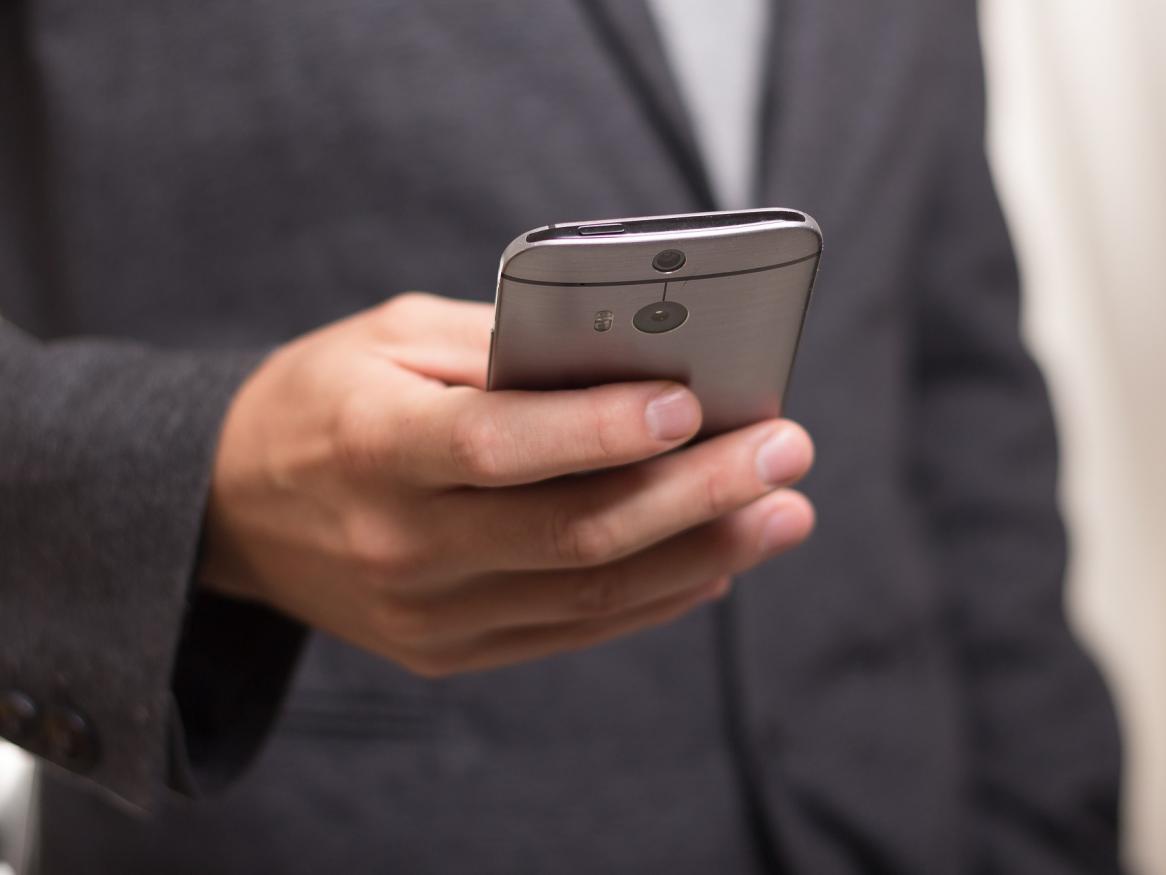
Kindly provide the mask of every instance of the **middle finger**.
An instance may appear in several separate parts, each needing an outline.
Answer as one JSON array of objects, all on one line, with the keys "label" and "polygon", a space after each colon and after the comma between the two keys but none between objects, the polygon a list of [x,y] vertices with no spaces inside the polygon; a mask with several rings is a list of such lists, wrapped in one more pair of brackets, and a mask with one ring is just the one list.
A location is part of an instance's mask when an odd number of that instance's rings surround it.
[{"label": "middle finger", "polygon": [[594,474],[505,489],[463,490],[444,497],[457,506],[443,515],[451,527],[446,542],[457,546],[437,559],[449,577],[495,571],[518,571],[593,567],[608,564],[676,534],[741,508],[779,487],[788,485],[803,477],[813,461],[812,443],[800,425],[784,421],[771,421],[708,440],[701,444],[633,465]]}]

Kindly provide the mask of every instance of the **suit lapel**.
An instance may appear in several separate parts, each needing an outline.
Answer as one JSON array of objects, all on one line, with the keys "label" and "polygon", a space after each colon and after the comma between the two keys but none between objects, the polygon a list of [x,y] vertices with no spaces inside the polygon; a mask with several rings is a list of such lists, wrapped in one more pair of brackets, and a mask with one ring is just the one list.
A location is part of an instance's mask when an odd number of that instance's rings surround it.
[{"label": "suit lapel", "polygon": [[821,169],[832,167],[835,174],[843,169],[837,164],[838,150],[851,151],[854,146],[853,132],[841,133],[851,122],[846,116],[851,104],[831,101],[842,77],[841,59],[851,60],[859,47],[838,42],[837,27],[831,27],[828,20],[839,11],[828,4],[790,0],[777,0],[776,25],[770,31],[770,55],[761,121],[760,196],[764,202],[811,209],[811,194],[820,200],[824,190],[832,190],[831,173]]},{"label": "suit lapel", "polygon": [[597,38],[626,82],[644,116],[688,181],[697,209],[715,210],[715,199],[693,133],[690,121],[651,15],[643,0],[576,0]]},{"label": "suit lapel", "polygon": [[777,157],[774,153],[777,141],[785,90],[792,85],[793,68],[787,64],[794,43],[793,34],[799,20],[797,6],[799,0],[779,0],[771,6],[767,20],[768,31],[764,48],[766,60],[763,68],[765,79],[762,85],[760,116],[758,127],[759,144],[753,194],[759,206],[777,205],[770,202],[767,195],[772,177],[776,172]]},{"label": "suit lapel", "polygon": [[778,0],[780,18],[775,34],[763,134],[763,200],[808,210],[829,226],[827,236],[866,218],[854,205],[868,200],[881,180],[911,159],[911,150],[919,145],[902,131],[903,118],[910,118],[918,78],[930,75],[922,45],[929,51],[942,51],[942,47],[930,47],[918,33],[926,18],[909,2],[826,4],[809,0]]}]

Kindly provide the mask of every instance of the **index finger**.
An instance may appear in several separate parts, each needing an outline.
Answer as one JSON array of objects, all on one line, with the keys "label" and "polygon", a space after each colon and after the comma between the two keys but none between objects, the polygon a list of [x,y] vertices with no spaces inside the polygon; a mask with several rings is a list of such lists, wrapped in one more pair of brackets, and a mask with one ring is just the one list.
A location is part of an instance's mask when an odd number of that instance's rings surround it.
[{"label": "index finger", "polygon": [[633,463],[671,449],[695,435],[701,424],[701,408],[694,394],[682,385],[665,381],[605,385],[581,390],[485,392],[465,387],[447,388],[409,406],[393,426],[394,456],[402,461],[402,473],[411,481],[430,486],[505,486],[530,483],[568,474]]},{"label": "index finger", "polygon": [[494,309],[490,304],[447,298],[424,292],[408,292],[390,299],[375,315],[374,323],[379,333],[394,346],[393,359],[409,369],[448,384],[484,388],[486,376]]}]

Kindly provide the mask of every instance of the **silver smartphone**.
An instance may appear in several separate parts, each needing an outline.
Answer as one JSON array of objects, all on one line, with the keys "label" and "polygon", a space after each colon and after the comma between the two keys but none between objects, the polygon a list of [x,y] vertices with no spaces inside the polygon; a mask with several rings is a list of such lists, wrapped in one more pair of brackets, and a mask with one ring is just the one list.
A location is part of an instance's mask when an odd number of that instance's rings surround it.
[{"label": "silver smartphone", "polygon": [[537,228],[518,237],[505,249],[500,262],[487,383],[490,390],[538,390],[580,388],[605,383],[662,378],[686,383],[702,401],[704,437],[780,415],[821,255],[822,237],[817,223],[803,212],[784,208],[564,223]]}]

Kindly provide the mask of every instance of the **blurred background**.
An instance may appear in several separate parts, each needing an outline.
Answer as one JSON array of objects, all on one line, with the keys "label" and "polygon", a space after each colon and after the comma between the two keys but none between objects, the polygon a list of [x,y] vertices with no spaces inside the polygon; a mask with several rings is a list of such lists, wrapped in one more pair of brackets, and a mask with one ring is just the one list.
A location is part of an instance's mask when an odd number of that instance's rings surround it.
[{"label": "blurred background", "polygon": [[1048,377],[1062,434],[1062,498],[1073,537],[1069,603],[1076,626],[1098,659],[1117,700],[1126,742],[1126,853],[1133,873],[1166,874],[1166,590],[1166,71],[1166,4],[1159,0],[1109,0],[1105,5],[1077,0],[983,0],[981,10],[990,94],[989,150],[1022,265],[1026,291],[1025,331]]},{"label": "blurred background", "polygon": [[[1062,432],[1064,508],[1074,537],[1069,606],[1078,629],[1102,665],[1118,703],[1126,739],[1126,854],[1131,870],[1139,875],[1166,875],[1166,667],[1166,372],[1166,4],[1161,0],[1110,0],[1105,5],[1078,0],[983,0],[981,10],[991,100],[989,149],[1026,280],[1026,329],[1032,348],[1048,375]],[[14,749],[0,746],[0,846],[18,853],[30,785],[26,758]]]}]

